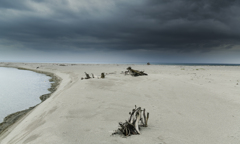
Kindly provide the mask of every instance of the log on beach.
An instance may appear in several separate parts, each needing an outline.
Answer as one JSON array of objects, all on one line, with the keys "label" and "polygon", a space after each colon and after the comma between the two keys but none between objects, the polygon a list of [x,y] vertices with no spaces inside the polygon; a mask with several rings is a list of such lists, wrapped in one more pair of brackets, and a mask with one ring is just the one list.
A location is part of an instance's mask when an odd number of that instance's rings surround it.
[{"label": "log on beach", "polygon": [[145,71],[143,71],[135,70],[130,67],[127,68],[129,74],[133,76],[138,76],[149,75],[143,72]]}]

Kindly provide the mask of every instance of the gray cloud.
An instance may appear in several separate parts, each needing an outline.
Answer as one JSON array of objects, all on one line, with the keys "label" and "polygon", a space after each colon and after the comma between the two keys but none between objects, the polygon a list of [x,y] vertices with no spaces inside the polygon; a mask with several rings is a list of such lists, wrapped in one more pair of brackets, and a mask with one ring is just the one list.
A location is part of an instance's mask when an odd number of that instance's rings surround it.
[{"label": "gray cloud", "polygon": [[182,52],[195,51],[206,52],[213,51],[217,49],[228,49],[239,44],[240,32],[239,26],[240,24],[240,2],[236,0],[142,0],[123,0],[119,1],[105,0],[101,1],[97,0],[58,0],[54,1],[40,0],[24,0],[20,1],[14,0],[9,1],[4,0],[0,2],[0,40],[5,42],[0,45],[6,45],[9,43],[14,43],[19,46],[44,51],[67,50],[75,50],[88,49],[101,51],[102,50],[136,50],[140,49],[147,50],[162,50]]}]

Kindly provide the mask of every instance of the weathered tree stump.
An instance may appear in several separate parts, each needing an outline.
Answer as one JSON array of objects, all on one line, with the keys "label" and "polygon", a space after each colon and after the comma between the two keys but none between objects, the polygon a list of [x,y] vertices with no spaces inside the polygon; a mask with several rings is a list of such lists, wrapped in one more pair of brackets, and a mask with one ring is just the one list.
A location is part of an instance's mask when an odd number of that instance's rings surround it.
[{"label": "weathered tree stump", "polygon": [[[147,127],[147,123],[149,118],[149,113],[147,113],[147,118],[145,115],[145,109],[143,110],[141,110],[141,107],[136,108],[138,107],[135,104],[135,109],[132,110],[132,112],[129,112],[130,116],[129,120],[124,123],[119,122],[119,126],[118,130],[117,130],[113,133],[112,134],[112,135],[119,134],[123,134],[124,136],[128,136],[140,134],[140,127]],[[144,118],[143,120],[142,116],[143,114]]]},{"label": "weathered tree stump", "polygon": [[103,73],[101,73],[101,78],[105,78],[105,74]]}]

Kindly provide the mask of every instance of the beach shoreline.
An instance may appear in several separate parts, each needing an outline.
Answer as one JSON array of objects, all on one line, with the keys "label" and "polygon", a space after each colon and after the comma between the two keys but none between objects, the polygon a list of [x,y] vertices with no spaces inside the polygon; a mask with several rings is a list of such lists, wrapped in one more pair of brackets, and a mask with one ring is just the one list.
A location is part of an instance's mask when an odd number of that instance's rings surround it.
[{"label": "beach shoreline", "polygon": [[[136,144],[140,143],[185,144],[224,144],[229,143],[236,144],[240,143],[240,111],[240,96],[239,98],[240,89],[239,66],[176,66],[157,65],[105,64],[83,64],[29,63],[11,63],[7,66],[22,67],[32,69],[39,67],[38,70],[49,72],[61,77],[62,80],[57,90],[45,101],[39,105],[8,129],[8,131],[0,135],[0,143],[3,144],[49,143],[53,144],[66,143],[77,144],[82,143],[117,144],[131,143]],[[118,129],[118,122],[123,122],[129,118],[129,113],[135,105],[144,108],[150,113],[148,123],[148,127],[142,129],[140,135],[136,135],[126,138],[117,135],[111,136],[114,130]],[[122,73],[129,66],[137,70],[144,71],[148,76],[133,77]],[[85,72],[96,77],[94,78],[80,80],[85,77]],[[106,75],[105,79],[98,78],[103,71]]]},{"label": "beach shoreline", "polygon": [[21,70],[34,71],[32,72],[43,74],[52,78],[48,81],[51,82],[51,87],[48,89],[49,93],[39,96],[39,98],[41,101],[40,103],[34,106],[32,106],[27,109],[15,112],[10,114],[6,116],[5,117],[1,123],[0,121],[0,135],[5,132],[8,128],[18,121],[26,115],[37,106],[43,102],[47,99],[56,91],[58,87],[61,82],[61,78],[52,73],[48,72],[41,71],[27,68],[20,67],[8,66],[0,66],[2,67],[17,68],[15,69]]}]

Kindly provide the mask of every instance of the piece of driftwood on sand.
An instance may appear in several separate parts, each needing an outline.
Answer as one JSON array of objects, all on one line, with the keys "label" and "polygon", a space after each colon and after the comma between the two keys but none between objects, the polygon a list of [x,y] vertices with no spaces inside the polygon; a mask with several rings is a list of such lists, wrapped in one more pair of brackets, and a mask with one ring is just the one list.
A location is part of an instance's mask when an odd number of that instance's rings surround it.
[{"label": "piece of driftwood on sand", "polygon": [[[86,77],[84,79],[82,76],[81,80],[86,79],[91,79],[91,78],[89,74],[85,72]],[[96,76],[92,73],[91,72],[92,78],[93,78],[97,77],[99,80],[99,76]],[[105,73],[101,73],[101,78],[104,79],[105,77]]]},{"label": "piece of driftwood on sand", "polygon": [[136,108],[138,107],[135,104],[135,109],[132,110],[132,112],[129,112],[130,116],[129,120],[123,123],[120,122],[119,125],[120,127],[113,133],[112,134],[112,135],[119,134],[123,134],[124,136],[139,135],[140,133],[140,127],[145,127],[149,126],[147,125],[149,117],[149,113],[147,113],[147,118],[145,114],[145,109],[142,110],[141,107]]},{"label": "piece of driftwood on sand", "polygon": [[[135,70],[130,67],[127,68],[129,74],[133,76],[138,76],[149,75],[143,72],[145,71],[143,71]],[[126,76],[126,73],[125,74]]]},{"label": "piece of driftwood on sand", "polygon": [[84,78],[86,79],[90,79],[92,77],[88,76],[90,75],[85,72],[86,77]]},{"label": "piece of driftwood on sand", "polygon": [[101,78],[105,78],[105,74],[103,73],[101,73]]}]

